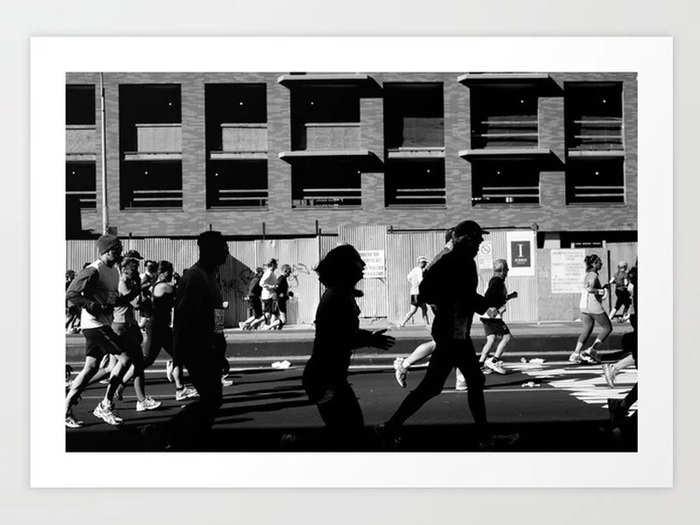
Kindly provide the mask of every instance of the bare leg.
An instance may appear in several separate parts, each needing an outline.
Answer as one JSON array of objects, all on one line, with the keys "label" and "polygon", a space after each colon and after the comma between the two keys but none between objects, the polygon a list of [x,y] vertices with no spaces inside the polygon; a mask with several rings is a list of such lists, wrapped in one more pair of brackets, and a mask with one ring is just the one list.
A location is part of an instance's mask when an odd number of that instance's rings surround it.
[{"label": "bare leg", "polygon": [[406,316],[402,322],[399,326],[402,327],[414,316],[417,311],[418,307],[414,305],[412,305],[409,311]]},{"label": "bare leg", "polygon": [[479,361],[482,365],[486,361],[489,352],[492,347],[495,340],[495,335],[491,334],[486,337],[486,341],[482,349],[481,355]]},{"label": "bare leg", "polygon": [[75,403],[77,398],[90,383],[90,379],[94,376],[98,369],[98,361],[93,357],[87,355],[83,369],[80,371],[71,384],[71,385],[65,399],[65,408],[66,414]]},{"label": "bare leg", "polygon": [[436,344],[435,341],[431,340],[420,345],[406,358],[403,361],[403,366],[406,370],[411,366],[417,362],[422,360],[432,354],[435,349]]},{"label": "bare leg", "polygon": [[117,362],[112,370],[109,383],[106,390],[104,400],[111,403],[118,386],[121,384],[123,376],[130,365],[130,359],[126,353],[121,353],[117,358]]},{"label": "bare leg", "polygon": [[430,325],[428,314],[427,306],[424,304],[422,305],[421,306],[422,316],[426,325]]},{"label": "bare leg", "polygon": [[498,345],[494,355],[494,359],[498,360],[504,352],[505,348],[511,339],[512,338],[511,334],[508,333],[503,335]]}]

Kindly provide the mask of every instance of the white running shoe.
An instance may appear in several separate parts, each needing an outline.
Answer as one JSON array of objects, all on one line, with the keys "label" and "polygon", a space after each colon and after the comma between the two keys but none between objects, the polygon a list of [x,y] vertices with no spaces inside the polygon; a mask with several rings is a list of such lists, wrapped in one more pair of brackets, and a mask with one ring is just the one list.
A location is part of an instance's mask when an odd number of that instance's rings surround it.
[{"label": "white running shoe", "polygon": [[569,362],[577,364],[581,362],[581,353],[577,351],[575,351],[570,354],[569,359],[568,357]]},{"label": "white running shoe", "polygon": [[590,348],[581,352],[580,356],[581,360],[587,363],[592,364],[598,364],[602,362],[596,349]]},{"label": "white running shoe", "polygon": [[103,420],[107,424],[116,426],[122,424],[123,420],[113,409],[113,405],[110,403],[108,404],[103,401],[98,404],[94,409],[93,414],[98,418]]},{"label": "white running shoe", "polygon": [[398,384],[404,389],[407,385],[406,379],[407,377],[407,371],[403,365],[404,359],[400,357],[397,357],[393,364],[395,371],[395,377]]},{"label": "white running shoe", "polygon": [[84,422],[75,418],[71,410],[66,414],[65,419],[65,424],[66,428],[81,428],[84,424]]},{"label": "white running shoe", "polygon": [[154,410],[158,408],[162,405],[162,402],[156,400],[149,396],[146,396],[143,402],[137,400],[136,407],[136,411],[139,412],[145,411]]},{"label": "white running shoe", "polygon": [[166,363],[166,377],[169,382],[173,382],[173,370],[174,366],[172,360],[168,360]]},{"label": "white running shoe", "polygon": [[504,375],[508,372],[504,369],[502,365],[502,361],[496,361],[493,357],[486,360],[484,364],[488,368],[494,372]]},{"label": "white running shoe", "polygon": [[455,385],[455,390],[458,391],[467,391],[468,388],[467,385],[466,381],[457,381]]},{"label": "white running shoe", "polygon": [[222,384],[222,387],[229,387],[233,385],[234,383],[234,381],[230,379],[229,379],[225,376],[223,376],[221,380]]},{"label": "white running shoe", "polygon": [[613,364],[603,364],[603,372],[604,378],[606,382],[610,388],[615,388],[615,378],[616,372]]},{"label": "white running shoe", "polygon": [[175,398],[177,401],[181,401],[187,399],[196,397],[200,396],[199,395],[195,388],[189,387],[185,387],[180,390],[176,390]]}]

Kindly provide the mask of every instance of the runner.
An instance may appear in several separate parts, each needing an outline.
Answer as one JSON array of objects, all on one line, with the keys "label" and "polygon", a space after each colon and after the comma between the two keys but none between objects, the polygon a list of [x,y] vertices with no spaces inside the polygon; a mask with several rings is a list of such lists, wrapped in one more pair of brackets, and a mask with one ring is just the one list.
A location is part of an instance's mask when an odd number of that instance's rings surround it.
[{"label": "runner", "polygon": [[122,244],[115,235],[106,234],[97,239],[98,259],[82,270],[70,285],[66,294],[68,303],[81,308],[81,328],[86,341],[86,355],[84,367],[72,382],[65,399],[65,426],[73,429],[83,424],[73,417],[72,409],[96,372],[100,361],[104,355],[117,355],[117,362],[111,371],[110,379],[103,399],[93,411],[94,415],[110,425],[119,425],[123,421],[114,410],[113,398],[117,388],[130,364],[130,360],[126,351],[120,346],[118,337],[111,328],[114,307],[129,303],[135,297],[129,296],[118,297],[119,273],[115,266],[121,260]]},{"label": "runner", "polygon": [[276,306],[275,310],[277,318],[268,328],[270,330],[281,330],[287,321],[287,303],[290,297],[293,297],[293,292],[289,291],[288,277],[291,275],[291,267],[287,264],[283,264],[281,267],[281,273],[277,280],[275,285],[276,301]]},{"label": "runner", "polygon": [[156,268],[157,277],[148,291],[151,304],[151,314],[149,320],[149,337],[144,340],[143,350],[144,358],[144,369],[152,366],[162,349],[172,358],[166,362],[166,376],[170,382],[175,382],[175,400],[180,401],[198,396],[194,388],[186,387],[183,381],[183,372],[181,363],[173,358],[173,334],[171,326],[173,306],[174,306],[176,290],[172,283],[173,271],[173,264],[164,260],[159,262]]},{"label": "runner", "polygon": [[[569,362],[578,363],[582,361],[589,363],[601,363],[598,354],[598,347],[602,344],[612,331],[612,325],[603,307],[602,302],[606,295],[608,285],[601,286],[598,274],[602,266],[602,261],[598,255],[593,254],[585,257],[586,273],[580,304],[582,318],[584,323],[583,330],[577,341],[575,349],[569,357]],[[591,346],[581,352],[583,346],[593,330],[596,321],[601,327],[601,331]]]},{"label": "runner", "polygon": [[139,260],[132,258],[124,258],[121,264],[122,271],[118,289],[120,298],[132,297],[131,302],[115,307],[112,328],[119,337],[120,346],[127,351],[132,363],[117,389],[116,396],[118,400],[122,400],[124,387],[130,379],[134,377],[134,390],[137,398],[136,407],[137,412],[157,409],[162,403],[145,394],[144,358],[141,345],[143,339],[134,314],[134,309],[139,307],[141,295],[140,279],[138,273]]},{"label": "runner", "polygon": [[260,285],[260,281],[263,274],[263,268],[257,266],[255,273],[248,286],[248,293],[245,299],[248,304],[248,313],[249,317],[245,321],[240,323],[241,330],[252,330],[256,328],[265,321],[265,318],[262,311],[261,295],[262,289]]},{"label": "runner", "polygon": [[267,263],[265,271],[260,281],[260,285],[262,289],[261,293],[262,309],[266,325],[269,325],[276,320],[275,311],[275,300],[276,298],[275,287],[277,280],[277,276],[275,272],[277,267],[277,260],[273,258]]},{"label": "runner", "polygon": [[423,276],[423,272],[428,262],[428,258],[421,256],[417,258],[418,265],[411,270],[407,276],[407,279],[410,284],[410,298],[411,308],[404,319],[398,327],[403,327],[413,317],[420,307],[426,327],[430,325],[428,316],[427,305],[419,299],[419,286]]},{"label": "runner", "polygon": [[615,285],[616,302],[614,307],[610,312],[609,316],[611,321],[618,315],[621,308],[623,309],[619,321],[623,323],[629,320],[629,313],[632,302],[629,287],[628,266],[625,261],[618,262],[618,270],[613,278],[609,282],[610,285]]},{"label": "runner", "polygon": [[317,407],[325,425],[325,439],[328,446],[334,449],[356,449],[366,443],[362,412],[354,392],[347,378],[352,351],[357,348],[369,346],[386,350],[394,344],[394,338],[384,335],[385,330],[370,332],[359,328],[359,309],[355,300],[363,294],[354,288],[362,278],[365,265],[356,249],[348,244],[334,247],[316,267],[320,282],[326,287],[317,309],[315,321],[315,337],[311,356],[306,365],[303,375],[303,386],[309,398]]},{"label": "runner", "polygon": [[222,307],[222,295],[216,275],[218,267],[224,263],[228,255],[228,245],[219,231],[208,231],[199,235],[197,243],[200,251],[199,260],[185,272],[177,292],[174,311],[174,334],[173,357],[175,362],[187,368],[190,378],[200,397],[180,411],[170,424],[169,446],[174,450],[189,450],[205,447],[217,412],[222,403],[221,356],[216,352],[215,321],[215,309]]},{"label": "runner", "polygon": [[486,445],[487,423],[484,395],[484,375],[481,371],[470,337],[471,322],[474,312],[483,313],[488,306],[483,297],[477,294],[478,275],[474,259],[486,232],[475,221],[463,221],[455,227],[453,234],[453,247],[444,249],[426,269],[419,289],[421,297],[428,303],[435,306],[435,317],[432,327],[432,334],[436,344],[423,380],[405,399],[394,414],[380,429],[381,438],[394,447],[400,437],[400,431],[405,421],[433,397],[441,393],[445,380],[456,365],[465,376],[468,384],[468,402],[476,427],[476,436],[481,446]]},{"label": "runner", "polygon": [[[397,357],[394,362],[395,376],[397,383],[404,389],[407,384],[407,377],[408,371],[412,365],[424,359],[433,353],[435,349],[435,340],[431,340],[420,345],[406,358]],[[451,228],[445,231],[445,243],[444,250],[451,250],[453,246],[452,238],[454,229]],[[422,279],[422,270],[421,272],[421,281]]]},{"label": "runner", "polygon": [[[506,302],[517,297],[517,292],[508,293],[505,281],[509,271],[507,261],[503,259],[498,259],[493,263],[494,275],[491,279],[484,297],[488,304],[493,304],[480,319],[485,328],[486,342],[482,350],[479,362],[483,366],[499,374],[506,374],[500,359],[507,345],[511,339],[511,333],[502,316],[506,310]],[[497,338],[501,339],[493,356],[488,358],[489,351]]]}]

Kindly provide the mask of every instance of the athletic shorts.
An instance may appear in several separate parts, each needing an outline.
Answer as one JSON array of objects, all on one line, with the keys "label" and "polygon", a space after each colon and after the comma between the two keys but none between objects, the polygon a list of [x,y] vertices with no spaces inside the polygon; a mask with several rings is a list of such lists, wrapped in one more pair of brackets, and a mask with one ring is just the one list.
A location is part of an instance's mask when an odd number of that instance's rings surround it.
[{"label": "athletic shorts", "polygon": [[491,319],[481,318],[481,322],[483,323],[486,336],[492,335],[497,336],[502,336],[510,333],[509,328],[502,319]]},{"label": "athletic shorts", "polygon": [[615,311],[622,307],[629,307],[632,301],[629,291],[622,289],[616,289],[615,294],[616,292],[616,298]]},{"label": "athletic shorts", "polygon": [[286,314],[287,312],[287,299],[283,299],[283,300],[278,299],[276,302],[276,310],[278,313],[282,313]]},{"label": "athletic shorts", "polygon": [[262,311],[265,313],[269,313],[271,314],[275,312],[275,306],[276,300],[271,298],[272,299],[268,299],[262,300]]},{"label": "athletic shorts", "polygon": [[419,296],[417,295],[412,294],[410,297],[410,303],[413,307],[414,306],[422,308],[425,307],[425,303],[419,300]]},{"label": "athletic shorts", "polygon": [[117,355],[125,352],[120,343],[120,338],[108,325],[95,328],[86,328],[82,330],[84,336],[86,341],[86,356],[100,360],[103,356],[111,354]]},{"label": "athletic shorts", "polygon": [[248,302],[248,316],[256,318],[256,319],[261,317],[263,312],[262,307],[261,299],[258,297],[249,297]]},{"label": "athletic shorts", "polygon": [[138,326],[134,324],[118,323],[113,323],[112,328],[115,334],[118,336],[120,344],[130,358],[135,361],[143,361],[143,354],[141,345],[143,341],[143,336]]}]

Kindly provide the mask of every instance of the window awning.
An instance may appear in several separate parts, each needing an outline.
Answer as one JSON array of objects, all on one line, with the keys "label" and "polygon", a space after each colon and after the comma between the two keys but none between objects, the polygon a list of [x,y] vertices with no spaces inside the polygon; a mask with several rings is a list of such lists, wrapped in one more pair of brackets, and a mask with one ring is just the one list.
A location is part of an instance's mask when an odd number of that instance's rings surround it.
[{"label": "window awning", "polygon": [[537,148],[485,148],[481,149],[468,149],[459,151],[459,156],[468,160],[509,158],[526,158],[533,159],[550,157],[555,154],[549,149]]},{"label": "window awning", "polygon": [[458,76],[457,81],[468,86],[476,86],[501,85],[514,83],[534,85],[539,84],[545,84],[553,81],[548,73],[469,73]]},{"label": "window awning", "polygon": [[356,150],[304,150],[284,151],[279,153],[279,158],[288,162],[298,159],[321,158],[355,158],[359,159],[368,158],[373,155],[369,150],[363,149]]},{"label": "window awning", "polygon": [[357,73],[327,74],[312,74],[286,74],[278,77],[277,82],[289,88],[294,86],[307,84],[312,85],[343,85],[360,87],[376,83],[370,75]]},{"label": "window awning", "polygon": [[269,154],[265,151],[210,151],[210,160],[266,160]]},{"label": "window awning", "polygon": [[567,152],[568,157],[573,158],[624,158],[625,154],[624,150],[571,150],[570,148]]},{"label": "window awning", "polygon": [[410,159],[414,158],[418,159],[425,158],[445,158],[445,151],[444,147],[417,147],[413,148],[409,147],[399,147],[401,148],[387,149],[387,157],[390,159]]}]

